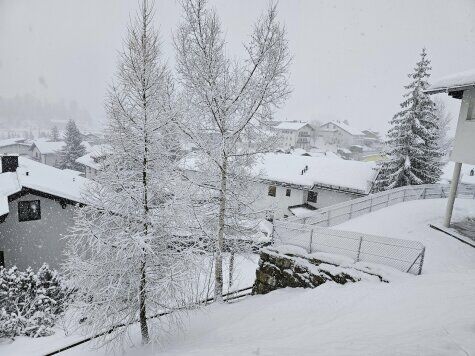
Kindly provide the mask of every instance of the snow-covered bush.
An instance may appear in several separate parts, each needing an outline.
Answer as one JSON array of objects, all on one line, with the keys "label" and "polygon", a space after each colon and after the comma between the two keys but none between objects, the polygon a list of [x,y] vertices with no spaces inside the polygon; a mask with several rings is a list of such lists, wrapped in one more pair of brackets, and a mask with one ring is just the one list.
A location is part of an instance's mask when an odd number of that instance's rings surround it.
[{"label": "snow-covered bush", "polygon": [[64,310],[68,294],[65,286],[57,271],[49,269],[48,265],[44,264],[36,273],[30,267],[25,271],[20,271],[15,267],[8,269],[0,268],[0,338],[11,338],[21,335],[33,337],[49,336],[53,333],[52,329],[58,317]]}]

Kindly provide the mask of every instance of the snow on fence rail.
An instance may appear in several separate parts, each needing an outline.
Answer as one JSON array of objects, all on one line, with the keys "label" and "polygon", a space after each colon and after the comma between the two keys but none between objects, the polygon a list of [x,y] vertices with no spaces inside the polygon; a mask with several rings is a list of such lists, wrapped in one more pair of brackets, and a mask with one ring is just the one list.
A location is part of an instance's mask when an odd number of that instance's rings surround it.
[{"label": "snow on fence rail", "polygon": [[[367,213],[402,202],[413,200],[447,198],[450,189],[450,185],[436,184],[427,184],[429,185],[406,186],[393,189],[386,191],[373,194],[320,209],[316,211],[314,215],[308,217],[300,218],[295,217],[286,219],[285,221],[295,223],[300,223],[319,226],[333,226]],[[475,199],[475,185],[471,185],[459,184],[457,193],[457,197]]]},{"label": "snow on fence rail", "polygon": [[310,225],[287,223],[289,222],[276,222],[274,226],[273,239],[273,244],[278,245],[292,245],[301,247],[305,249],[310,253],[317,252],[323,252],[342,255],[352,258],[356,262],[367,262],[389,266],[404,272],[418,275],[421,273],[424,260],[425,249],[424,245],[416,241],[397,239],[355,232],[338,230]]}]

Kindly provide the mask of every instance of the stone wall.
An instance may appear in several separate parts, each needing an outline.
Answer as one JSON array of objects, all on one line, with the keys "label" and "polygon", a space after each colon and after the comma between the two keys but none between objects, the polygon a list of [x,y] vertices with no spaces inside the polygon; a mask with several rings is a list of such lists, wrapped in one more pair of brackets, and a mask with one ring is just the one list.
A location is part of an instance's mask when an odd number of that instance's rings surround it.
[{"label": "stone wall", "polygon": [[362,271],[351,267],[343,266],[336,264],[334,258],[327,258],[319,254],[317,258],[314,254],[309,255],[302,249],[286,246],[279,248],[274,247],[262,249],[260,255],[259,266],[256,272],[256,279],[253,288],[253,294],[264,294],[277,289],[289,287],[296,288],[300,287],[305,288],[314,288],[326,282],[330,281],[342,284],[364,280],[370,280],[380,282],[387,282],[384,278],[378,275]]}]

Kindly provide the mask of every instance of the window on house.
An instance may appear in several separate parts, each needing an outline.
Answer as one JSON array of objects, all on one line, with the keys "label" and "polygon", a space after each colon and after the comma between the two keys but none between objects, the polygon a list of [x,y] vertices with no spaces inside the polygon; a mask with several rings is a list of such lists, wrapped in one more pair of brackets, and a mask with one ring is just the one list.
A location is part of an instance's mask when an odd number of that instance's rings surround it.
[{"label": "window on house", "polygon": [[18,214],[19,220],[20,222],[27,221],[37,220],[41,219],[41,214],[40,201],[38,200],[35,200],[31,201],[20,201],[18,204]]},{"label": "window on house", "polygon": [[314,191],[309,191],[308,194],[307,201],[312,203],[316,203],[317,201],[318,193]]},{"label": "window on house", "polygon": [[276,196],[276,186],[271,185],[271,186],[268,187],[268,195],[274,197]]},{"label": "window on house", "polygon": [[5,267],[4,254],[4,252],[2,251],[0,251],[0,267]]},{"label": "window on house", "polygon": [[289,197],[291,196],[291,189],[287,188],[286,191],[286,196]]}]

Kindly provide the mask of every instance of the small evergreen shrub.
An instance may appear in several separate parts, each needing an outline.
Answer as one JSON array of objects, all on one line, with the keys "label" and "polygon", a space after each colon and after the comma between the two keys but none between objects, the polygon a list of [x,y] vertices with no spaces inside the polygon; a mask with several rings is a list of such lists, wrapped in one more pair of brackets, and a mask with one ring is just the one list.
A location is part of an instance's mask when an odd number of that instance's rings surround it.
[{"label": "small evergreen shrub", "polygon": [[68,291],[57,271],[49,269],[48,265],[44,264],[36,273],[30,268],[25,271],[20,271],[15,267],[8,269],[0,267],[0,338],[13,338],[20,335],[34,337],[47,336],[53,334],[52,328],[55,324],[58,317],[64,312],[67,299]]}]

